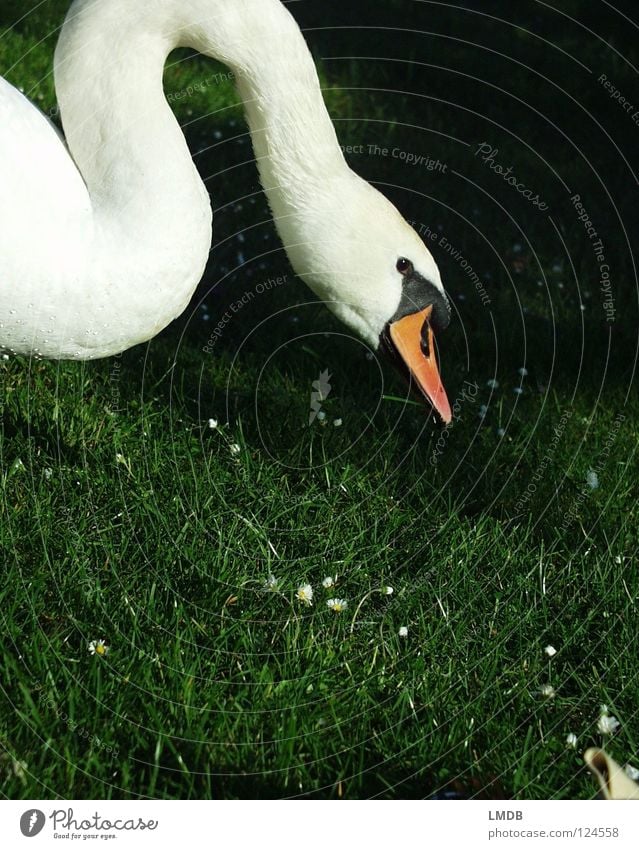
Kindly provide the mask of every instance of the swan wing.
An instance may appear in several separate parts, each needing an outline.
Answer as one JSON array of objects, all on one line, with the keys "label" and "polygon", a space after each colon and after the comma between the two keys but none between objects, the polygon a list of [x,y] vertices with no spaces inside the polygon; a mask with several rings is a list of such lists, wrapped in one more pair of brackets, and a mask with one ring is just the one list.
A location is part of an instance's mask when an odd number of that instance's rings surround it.
[{"label": "swan wing", "polygon": [[93,226],[90,198],[83,180],[62,138],[48,118],[14,87],[0,76],[0,326],[0,345],[19,354],[42,348],[46,322],[65,323],[64,311],[77,281],[83,277],[91,245]]},{"label": "swan wing", "polygon": [[83,180],[70,155],[63,140],[47,117],[14,87],[0,76],[0,263],[3,256],[25,249],[39,252],[52,241],[64,236],[62,244],[68,241],[70,234],[69,229],[83,222],[91,213],[90,199]]}]

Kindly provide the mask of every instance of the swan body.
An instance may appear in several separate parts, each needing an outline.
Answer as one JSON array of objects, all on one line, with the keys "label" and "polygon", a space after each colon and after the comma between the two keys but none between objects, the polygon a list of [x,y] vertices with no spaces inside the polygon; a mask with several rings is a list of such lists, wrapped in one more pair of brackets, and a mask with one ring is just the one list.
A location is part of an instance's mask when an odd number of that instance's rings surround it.
[{"label": "swan body", "polygon": [[399,343],[399,332],[384,333],[391,325],[419,312],[429,329],[447,324],[449,312],[437,266],[424,244],[387,199],[348,168],[323,101],[315,65],[296,22],[278,0],[74,0],[64,24],[55,54],[55,83],[64,131],[64,141],[46,117],[11,85],[0,77],[0,346],[17,353],[59,359],[92,359],[113,355],[153,337],[184,310],[202,276],[212,242],[210,198],[194,166],[183,135],[162,91],[162,73],[167,56],[175,47],[188,46],[225,63],[233,70],[245,109],[261,181],[293,269],[344,323],[376,349],[381,339],[398,349],[412,376],[437,409],[441,385],[424,387],[410,357],[419,357],[412,338]]}]

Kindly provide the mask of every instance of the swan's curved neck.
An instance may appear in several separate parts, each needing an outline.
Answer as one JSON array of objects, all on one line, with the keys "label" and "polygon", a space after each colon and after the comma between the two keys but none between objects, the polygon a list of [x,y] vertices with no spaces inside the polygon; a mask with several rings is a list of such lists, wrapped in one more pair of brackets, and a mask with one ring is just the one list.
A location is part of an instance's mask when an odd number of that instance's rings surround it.
[{"label": "swan's curved neck", "polygon": [[76,0],[64,27],[56,54],[56,86],[67,143],[89,189],[97,226],[116,239],[137,240],[138,252],[153,253],[152,268],[176,261],[178,252],[200,228],[208,208],[208,197],[194,167],[181,132],[162,92],[162,73],[167,56],[173,48],[186,45],[224,62],[233,70],[244,103],[262,181],[284,242],[296,239],[295,222],[302,207],[311,203],[319,182],[346,168],[321,92],[314,63],[296,23],[279,0],[109,0]]}]

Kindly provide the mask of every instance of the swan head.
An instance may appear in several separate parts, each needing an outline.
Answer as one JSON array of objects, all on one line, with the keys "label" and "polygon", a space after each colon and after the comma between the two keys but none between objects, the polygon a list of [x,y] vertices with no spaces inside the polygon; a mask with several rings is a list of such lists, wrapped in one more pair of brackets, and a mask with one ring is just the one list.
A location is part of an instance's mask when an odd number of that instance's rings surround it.
[{"label": "swan head", "polygon": [[336,182],[329,180],[318,192],[305,236],[295,244],[282,233],[294,269],[342,322],[373,348],[387,354],[431,405],[446,425],[452,420],[451,408],[440,377],[435,348],[435,336],[446,329],[450,321],[451,310],[435,260],[421,239],[388,199],[354,173]]}]

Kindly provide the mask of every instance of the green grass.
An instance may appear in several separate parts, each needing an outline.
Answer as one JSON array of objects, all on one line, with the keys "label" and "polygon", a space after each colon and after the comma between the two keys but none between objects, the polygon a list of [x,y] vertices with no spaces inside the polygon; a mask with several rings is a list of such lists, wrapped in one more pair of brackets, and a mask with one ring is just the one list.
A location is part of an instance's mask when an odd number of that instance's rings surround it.
[{"label": "green grass", "polygon": [[[620,318],[610,334],[599,318],[599,288],[568,204],[557,211],[559,227],[578,266],[575,271],[540,217],[505,193],[520,230],[508,223],[491,203],[462,183],[410,172],[390,158],[355,157],[356,170],[385,185],[411,220],[438,223],[482,276],[492,304],[485,308],[453,259],[438,255],[458,312],[441,345],[450,400],[460,399],[460,413],[445,438],[386,366],[373,362],[294,278],[268,219],[232,85],[223,79],[174,103],[216,205],[215,247],[202,288],[184,317],[151,343],[108,361],[80,364],[2,359],[1,525],[4,561],[0,595],[0,775],[4,797],[156,798],[337,797],[422,798],[450,785],[465,795],[586,799],[595,793],[579,753],[603,741],[596,728],[602,702],[622,723],[606,747],[621,763],[637,762],[639,689],[636,669],[637,573],[636,432],[639,404],[630,387],[636,342],[630,264],[611,234]],[[342,66],[323,51],[329,105],[344,143],[386,143],[444,158],[495,193],[490,175],[447,139],[401,126],[416,97],[382,92],[384,79],[357,78],[358,64]],[[0,38],[0,69],[55,116],[49,69],[54,39],[42,37],[59,26],[66,2],[48,2]],[[178,52],[166,72],[166,92],[181,92],[224,69]],[[461,114],[451,124],[431,103],[406,122],[481,142],[481,132]],[[560,206],[560,191],[521,146],[502,142],[503,156]],[[332,376],[325,423],[308,424],[311,384],[327,368]],[[247,291],[255,293],[210,353],[203,352],[221,313]],[[565,176],[583,177],[568,148],[553,163]],[[316,593],[311,608],[296,600],[296,589],[308,581]],[[87,643],[101,638],[111,647],[107,657],[91,656]],[[286,275],[286,284],[258,295],[261,282]],[[347,610],[335,614],[325,603],[332,596],[348,599]],[[580,737],[577,752],[564,745],[569,731]],[[10,3],[0,27],[20,17]],[[523,116],[523,132],[539,130],[531,116]],[[598,488],[586,485],[591,468],[598,474]],[[547,683],[557,692],[551,700],[539,693]],[[543,652],[547,643],[559,649],[552,661]],[[523,70],[511,85],[530,86]],[[329,592],[320,584],[327,575],[337,580]],[[464,60],[462,46],[447,61]]]}]

